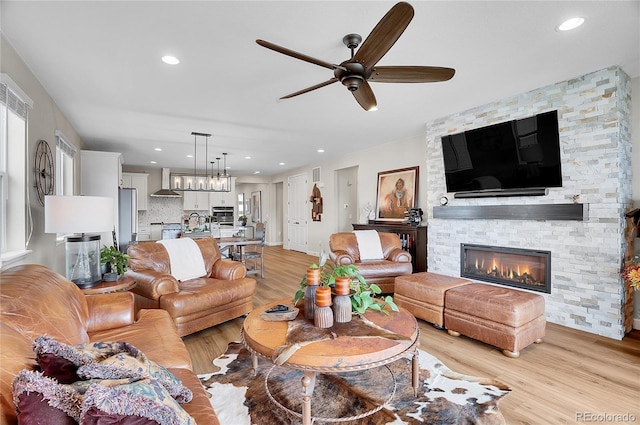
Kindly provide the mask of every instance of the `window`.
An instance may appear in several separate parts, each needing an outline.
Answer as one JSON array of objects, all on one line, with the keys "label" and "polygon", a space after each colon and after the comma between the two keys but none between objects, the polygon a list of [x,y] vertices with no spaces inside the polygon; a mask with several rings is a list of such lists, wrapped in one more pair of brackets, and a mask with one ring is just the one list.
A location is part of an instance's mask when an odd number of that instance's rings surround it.
[{"label": "window", "polygon": [[76,148],[72,144],[68,142],[65,136],[60,131],[56,130],[56,156],[55,175],[56,195],[61,196],[70,196],[74,195],[74,175],[75,167],[74,160],[76,152]]},{"label": "window", "polygon": [[6,260],[26,252],[27,236],[27,183],[25,177],[27,173],[26,157],[27,149],[27,121],[28,109],[32,107],[32,102],[7,74],[0,74],[0,213],[0,264]]}]

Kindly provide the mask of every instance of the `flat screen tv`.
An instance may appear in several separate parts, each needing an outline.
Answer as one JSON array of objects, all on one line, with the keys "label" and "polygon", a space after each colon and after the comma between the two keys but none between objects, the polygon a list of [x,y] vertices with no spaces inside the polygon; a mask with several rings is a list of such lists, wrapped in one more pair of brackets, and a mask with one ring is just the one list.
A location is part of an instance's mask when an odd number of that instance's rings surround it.
[{"label": "flat screen tv", "polygon": [[562,187],[562,178],[557,111],[551,111],[526,118],[505,122],[442,137],[443,154],[447,192],[455,192],[455,197],[542,195],[547,194],[547,187]]}]

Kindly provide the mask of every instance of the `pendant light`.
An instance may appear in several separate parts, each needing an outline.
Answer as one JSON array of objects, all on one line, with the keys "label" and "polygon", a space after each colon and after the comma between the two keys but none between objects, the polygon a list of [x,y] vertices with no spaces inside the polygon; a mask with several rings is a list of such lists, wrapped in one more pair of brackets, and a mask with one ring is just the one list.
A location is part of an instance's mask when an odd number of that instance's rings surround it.
[{"label": "pendant light", "polygon": [[[194,136],[194,169],[192,175],[177,174],[173,173],[171,179],[174,184],[173,190],[178,191],[215,192],[231,192],[231,177],[224,171],[223,175],[220,174],[220,157],[216,158],[218,162],[218,170],[217,175],[213,174],[213,169],[214,161],[210,162],[211,166],[211,176],[209,176],[208,161],[208,140],[211,134],[207,133],[194,132],[190,133]],[[198,137],[205,137],[205,155],[204,162],[205,168],[204,173],[198,172],[197,167],[197,143]],[[180,179],[184,182],[181,186],[177,183]],[[224,153],[225,161],[225,169],[226,167],[226,153]]]}]

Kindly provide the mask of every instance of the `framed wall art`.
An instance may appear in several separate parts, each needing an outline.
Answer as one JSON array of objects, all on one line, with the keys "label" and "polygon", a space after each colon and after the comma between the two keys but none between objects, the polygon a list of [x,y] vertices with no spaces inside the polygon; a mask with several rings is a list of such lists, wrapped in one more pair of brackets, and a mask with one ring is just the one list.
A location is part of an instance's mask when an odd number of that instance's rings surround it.
[{"label": "framed wall art", "polygon": [[378,174],[376,206],[376,220],[380,221],[399,222],[405,221],[405,213],[410,209],[416,207],[417,203],[419,166],[380,172]]},{"label": "framed wall art", "polygon": [[261,191],[255,191],[251,193],[251,208],[250,206],[251,214],[251,221],[255,223],[262,221],[261,212]]}]

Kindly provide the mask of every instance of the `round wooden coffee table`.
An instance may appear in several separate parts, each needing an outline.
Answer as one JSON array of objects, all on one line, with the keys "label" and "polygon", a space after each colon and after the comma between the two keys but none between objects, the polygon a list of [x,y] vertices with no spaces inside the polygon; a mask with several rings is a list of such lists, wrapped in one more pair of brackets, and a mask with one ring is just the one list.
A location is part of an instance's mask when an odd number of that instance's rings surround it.
[{"label": "round wooden coffee table", "polygon": [[[303,425],[312,424],[311,401],[317,373],[334,373],[359,371],[384,366],[404,357],[412,356],[412,386],[416,395],[417,393],[419,367],[418,360],[419,329],[415,317],[404,309],[387,315],[374,311],[367,312],[364,316],[367,320],[385,330],[404,337],[404,342],[381,337],[365,338],[346,335],[340,335],[334,339],[316,341],[298,349],[282,366],[297,369],[303,371],[302,384],[302,414],[288,410],[271,396],[268,387],[268,376],[272,369],[266,374],[265,389],[275,404],[297,416],[301,416]],[[290,321],[276,322],[262,320],[260,314],[270,307],[277,304],[287,304],[291,300],[279,300],[254,310],[245,319],[241,335],[242,341],[251,353],[254,373],[258,366],[258,355],[273,362],[273,356],[277,349],[287,343],[287,332]],[[324,422],[341,422],[347,420],[355,420],[374,413],[384,406],[380,406],[353,418],[312,418]],[[306,321],[302,310],[295,321]],[[395,378],[393,384],[395,389]]]}]

